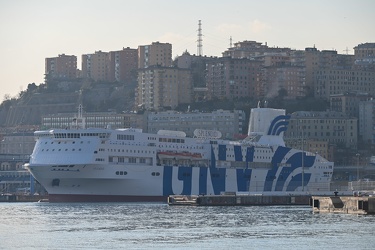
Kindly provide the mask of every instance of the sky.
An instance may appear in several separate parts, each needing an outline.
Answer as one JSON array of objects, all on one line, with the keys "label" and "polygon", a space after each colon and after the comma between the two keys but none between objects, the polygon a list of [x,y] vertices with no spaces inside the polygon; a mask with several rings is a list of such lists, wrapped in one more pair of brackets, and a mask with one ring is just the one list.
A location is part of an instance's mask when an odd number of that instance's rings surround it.
[{"label": "sky", "polygon": [[108,52],[120,50],[124,47],[136,48],[140,45],[147,45],[157,41],[172,44],[173,58],[187,51],[192,54],[197,54],[198,19],[202,22],[203,55],[218,56],[230,46],[230,37],[233,43],[246,40],[260,42],[271,47],[287,47],[301,50],[314,46],[319,50],[335,50],[341,54],[354,54],[353,48],[359,44],[369,42],[375,42],[375,0],[316,0],[312,1],[294,0],[235,0],[231,1],[215,0],[192,0],[188,1],[174,0],[52,0],[0,0],[0,103],[7,97],[16,97],[21,91],[26,90],[29,83],[40,84],[44,82],[45,58],[56,57],[60,54],[73,55],[77,56],[77,67],[81,69],[81,54],[91,54],[99,50]]}]

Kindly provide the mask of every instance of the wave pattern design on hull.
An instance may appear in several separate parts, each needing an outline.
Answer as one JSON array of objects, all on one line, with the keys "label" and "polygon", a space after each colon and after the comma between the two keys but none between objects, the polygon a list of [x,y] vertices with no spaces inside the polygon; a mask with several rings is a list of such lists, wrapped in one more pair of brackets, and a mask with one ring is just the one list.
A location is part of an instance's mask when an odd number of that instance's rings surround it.
[{"label": "wave pattern design on hull", "polygon": [[[271,164],[272,168],[267,170],[266,179],[258,181],[257,187],[259,192],[283,191],[292,192],[301,187],[304,181],[304,185],[308,185],[311,177],[311,173],[301,173],[291,176],[296,170],[302,166],[302,157],[304,157],[304,167],[306,171],[313,166],[315,160],[315,156],[307,156],[302,152],[297,152],[290,157],[286,163],[287,167],[280,167],[282,160],[291,149],[284,147],[278,147],[273,156]],[[182,167],[164,166],[163,185],[163,195],[166,196],[175,194],[188,195],[193,195],[192,190],[193,176],[192,172],[193,168],[189,167]],[[233,169],[217,168],[214,150],[211,150],[211,164],[209,168],[203,167],[199,167],[199,194],[208,194],[207,187],[212,186],[215,195],[226,191],[226,177],[228,171],[234,171]],[[253,169],[246,168],[244,169],[235,169],[236,182],[237,186],[235,191],[240,192],[249,192],[250,182],[253,173]],[[178,181],[182,182],[182,193],[175,193],[173,189],[173,176],[172,172],[177,170]],[[254,162],[254,147],[247,147],[245,158],[245,162]],[[218,160],[226,161],[226,145],[218,145],[219,151]],[[235,161],[242,161],[243,157],[241,153],[241,146],[234,146]]]}]

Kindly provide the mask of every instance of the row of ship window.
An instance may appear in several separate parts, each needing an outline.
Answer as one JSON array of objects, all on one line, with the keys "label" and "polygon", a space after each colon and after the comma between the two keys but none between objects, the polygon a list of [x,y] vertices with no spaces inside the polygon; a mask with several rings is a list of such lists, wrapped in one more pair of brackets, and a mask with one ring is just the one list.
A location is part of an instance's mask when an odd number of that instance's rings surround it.
[{"label": "row of ship window", "polygon": [[[272,157],[258,156],[254,156],[254,159],[272,159]],[[236,156],[234,155],[226,155],[227,158],[234,157]]]},{"label": "row of ship window", "polygon": [[[118,175],[126,175],[129,173],[126,171],[116,171],[115,174]],[[154,176],[160,176],[160,172],[152,172],[151,175]]]},{"label": "row of ship window", "polygon": [[110,134],[108,133],[54,133],[54,138],[80,138],[82,136],[86,137],[87,136],[103,138],[109,137]]},{"label": "row of ship window", "polygon": [[[60,141],[58,142],[57,143],[57,144],[61,144],[61,141]],[[67,141],[64,141],[64,144],[67,144]],[[72,144],[75,144],[75,141],[72,141]],[[54,144],[53,140],[50,144]],[[83,144],[83,141],[80,141],[81,144]],[[90,141],[87,141],[88,144],[90,144]],[[48,142],[45,142],[46,145]]]},{"label": "row of ship window", "polygon": [[[182,146],[178,147],[180,146],[170,145],[165,145],[165,148],[169,148],[184,149],[203,149],[203,146]],[[163,145],[159,145],[159,148],[164,148],[164,146]]]},{"label": "row of ship window", "polygon": [[[268,149],[264,149],[266,150],[255,150],[255,153],[268,153],[272,150]],[[226,151],[234,151],[234,148],[230,147],[228,147],[227,146]],[[240,151],[245,152],[247,151],[247,148],[241,148],[243,149]]]},{"label": "row of ship window", "polygon": [[[120,149],[108,149],[108,152],[121,152],[125,153],[123,152],[130,153],[140,153],[144,154],[142,153],[148,154],[146,153],[150,154],[154,154],[155,152],[155,151],[139,150],[131,150],[125,149],[127,150],[123,149],[122,150]],[[103,150],[99,149],[99,151],[104,151],[104,148]]]},{"label": "row of ship window", "polygon": [[163,142],[178,143],[185,143],[185,140],[183,139],[165,138],[159,138],[159,142]]},{"label": "row of ship window", "polygon": [[[75,151],[77,149],[73,148],[72,151]],[[79,148],[78,151],[81,151],[83,149]],[[51,151],[55,151],[55,149],[51,149]],[[59,149],[56,151],[60,151],[63,149]],[[49,151],[49,149],[48,149],[45,150],[46,151]],[[65,149],[65,151],[68,151],[68,149]],[[45,149],[40,150],[43,151],[44,151],[44,150]]]},{"label": "row of ship window", "polygon": [[117,140],[133,140],[135,139],[134,135],[128,135],[118,134],[117,136]]}]

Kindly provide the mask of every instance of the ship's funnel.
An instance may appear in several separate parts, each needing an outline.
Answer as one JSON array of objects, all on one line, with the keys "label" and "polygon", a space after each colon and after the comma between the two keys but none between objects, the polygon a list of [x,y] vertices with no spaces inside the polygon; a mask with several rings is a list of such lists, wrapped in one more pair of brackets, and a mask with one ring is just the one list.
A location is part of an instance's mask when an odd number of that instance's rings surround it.
[{"label": "ship's funnel", "polygon": [[281,135],[282,137],[282,132],[285,131],[287,123],[288,116],[285,116],[285,109],[259,108],[252,108],[250,114],[249,124],[248,131],[248,135],[252,136],[261,135],[259,136],[268,135]]},{"label": "ship's funnel", "polygon": [[248,135],[247,139],[253,142],[264,145],[278,145],[285,146],[285,143],[283,139],[283,133],[287,127],[288,121],[290,117],[285,115],[285,110],[283,109],[261,108],[257,108],[251,109],[249,124]]}]

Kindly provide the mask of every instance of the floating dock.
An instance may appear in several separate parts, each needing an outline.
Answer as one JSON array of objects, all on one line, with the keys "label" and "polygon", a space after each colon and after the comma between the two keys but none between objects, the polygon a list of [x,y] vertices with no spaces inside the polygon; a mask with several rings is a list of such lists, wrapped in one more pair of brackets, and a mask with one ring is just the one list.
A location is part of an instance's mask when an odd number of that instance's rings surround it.
[{"label": "floating dock", "polygon": [[199,195],[195,196],[173,195],[168,197],[168,203],[169,205],[210,206],[251,206],[260,205],[258,206],[267,205],[308,205],[311,198],[311,196],[302,195],[298,196],[276,196],[254,195],[222,194],[224,195]]},{"label": "floating dock", "polygon": [[310,204],[313,208],[313,212],[324,213],[333,213],[356,214],[375,214],[375,197],[365,196],[361,197],[351,196],[335,196],[329,197],[317,196],[313,196],[311,199]]}]

